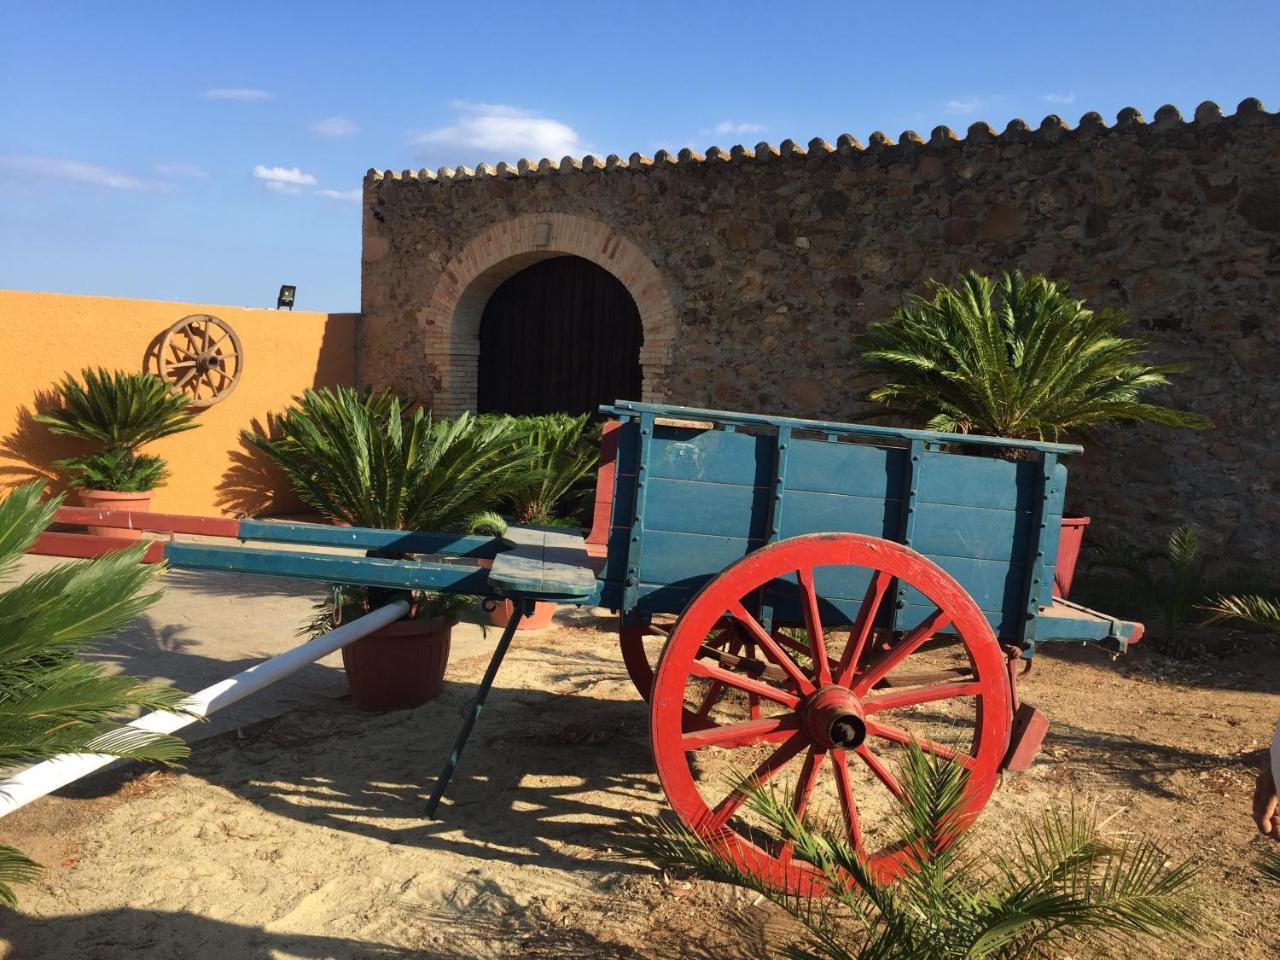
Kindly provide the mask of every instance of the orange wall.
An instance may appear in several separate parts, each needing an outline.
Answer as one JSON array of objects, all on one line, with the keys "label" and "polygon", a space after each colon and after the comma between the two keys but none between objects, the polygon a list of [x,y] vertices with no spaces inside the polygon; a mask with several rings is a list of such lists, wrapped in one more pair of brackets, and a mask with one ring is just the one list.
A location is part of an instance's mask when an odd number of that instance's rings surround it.
[{"label": "orange wall", "polygon": [[290,512],[300,507],[278,475],[240,443],[240,430],[267,423],[268,414],[278,413],[305,387],[354,383],[357,315],[302,312],[0,290],[0,488],[46,474],[59,487],[51,461],[85,447],[50,435],[45,427],[30,420],[40,400],[67,373],[88,366],[143,371],[146,352],[156,336],[187,314],[209,313],[229,323],[243,344],[244,368],[237,386],[226,399],[197,413],[199,428],[156,442],[145,449],[168,460],[171,477],[155,494],[152,510],[203,515]]}]

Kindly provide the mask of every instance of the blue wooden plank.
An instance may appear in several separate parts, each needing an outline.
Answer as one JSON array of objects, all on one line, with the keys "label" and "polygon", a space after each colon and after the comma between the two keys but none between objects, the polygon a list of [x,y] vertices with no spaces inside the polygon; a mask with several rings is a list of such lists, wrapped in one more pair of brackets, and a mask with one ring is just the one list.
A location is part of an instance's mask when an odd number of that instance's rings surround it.
[{"label": "blue wooden plank", "polygon": [[922,455],[923,470],[919,491],[920,501],[999,509],[1030,511],[1036,509],[1037,478],[1041,465],[1034,461],[1014,461],[946,453],[926,452]]},{"label": "blue wooden plank", "polygon": [[645,531],[659,530],[747,538],[762,538],[766,535],[769,501],[767,488],[660,478],[653,478],[650,483],[645,520]]},{"label": "blue wooden plank", "polygon": [[616,463],[617,467],[617,474],[635,475],[638,463],[639,445],[639,422],[633,418],[623,418],[622,424],[617,433],[618,442]]},{"label": "blue wooden plank", "polygon": [[613,415],[632,415],[643,412],[660,417],[749,426],[777,427],[785,424],[797,429],[811,430],[818,433],[852,434],[876,438],[894,438],[909,441],[915,439],[931,443],[961,443],[999,448],[1051,451],[1061,454],[1077,454],[1084,451],[1079,445],[1008,439],[978,435],[959,435],[920,430],[759,415],[746,413],[645,403],[619,400],[612,405],[600,406],[602,412]]},{"label": "blue wooden plank", "polygon": [[596,578],[590,567],[583,537],[563,528],[511,526],[502,538],[512,548],[498,555],[493,561],[489,577],[490,592],[504,596],[548,600],[554,599],[581,600],[593,596],[598,588]]},{"label": "blue wooden plank", "polygon": [[699,584],[709,576],[718,574],[731,564],[761,545],[764,541],[663,531],[645,531],[644,536],[645,551],[637,573],[639,582],[684,585]]},{"label": "blue wooden plank", "polygon": [[401,589],[446,590],[451,592],[483,596],[488,594],[488,569],[469,562],[452,564],[421,561],[403,561],[304,551],[257,549],[250,547],[176,543],[167,544],[165,556],[170,565],[184,569],[231,572]]},{"label": "blue wooden plank", "polygon": [[[930,558],[956,579],[982,610],[989,612],[1005,612],[1013,616],[1019,615],[1023,604],[1025,582],[1022,567],[1001,562],[948,557]],[[926,603],[924,596],[912,587],[906,590],[906,601],[908,605]]]},{"label": "blue wooden plank", "polygon": [[239,526],[239,537],[244,541],[298,544],[372,550],[383,550],[407,553],[493,558],[503,547],[496,538],[429,532],[401,531],[264,520],[242,520]]},{"label": "blue wooden plank", "polygon": [[917,520],[913,548],[932,558],[945,556],[1019,563],[1025,561],[1028,529],[1031,522],[1031,514],[1023,512],[920,502],[917,506]]},{"label": "blue wooden plank", "polygon": [[906,450],[858,443],[793,440],[788,469],[787,491],[803,491],[897,500],[902,489]]},{"label": "blue wooden plank", "polygon": [[769,486],[773,462],[773,438],[734,432],[657,427],[653,440],[649,468],[650,476],[657,477],[754,486]]},{"label": "blue wooden plank", "polygon": [[896,535],[896,525],[900,508],[898,501],[802,491],[788,490],[786,494],[787,511],[780,533],[781,539],[810,533],[833,532],[850,532],[879,537],[892,537]]}]

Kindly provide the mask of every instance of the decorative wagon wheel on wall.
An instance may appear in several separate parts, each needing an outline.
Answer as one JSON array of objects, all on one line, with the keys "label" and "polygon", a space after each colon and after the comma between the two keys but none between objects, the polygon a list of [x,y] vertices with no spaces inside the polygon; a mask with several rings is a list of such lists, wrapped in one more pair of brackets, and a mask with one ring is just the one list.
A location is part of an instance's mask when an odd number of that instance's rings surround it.
[{"label": "decorative wagon wheel on wall", "polygon": [[166,331],[158,349],[158,367],[160,377],[185,396],[193,407],[203,408],[211,406],[226,398],[238,383],[243,367],[243,354],[239,338],[228,323],[212,315],[196,314],[182,318]]},{"label": "decorative wagon wheel on wall", "polygon": [[[749,555],[706,584],[682,614],[659,659],[650,706],[651,734],[658,771],[671,806],[684,823],[745,869],[793,892],[821,892],[822,879],[753,814],[733,779],[745,775],[790,797],[795,812],[843,824],[850,844],[885,881],[905,870],[905,852],[893,846],[893,807],[903,793],[889,756],[912,741],[928,753],[960,762],[970,773],[962,815],[976,817],[992,792],[1010,737],[1011,713],[1006,661],[991,627],[976,604],[952,577],[925,557],[897,543],[855,534],[817,534],[777,542]],[[873,628],[895,580],[925,602],[908,620],[909,628],[891,644],[876,643]],[[763,587],[803,625],[796,631],[767,633],[749,608]],[[842,583],[856,613],[840,616],[821,590]],[[749,641],[759,653],[749,658],[730,653]]]}]

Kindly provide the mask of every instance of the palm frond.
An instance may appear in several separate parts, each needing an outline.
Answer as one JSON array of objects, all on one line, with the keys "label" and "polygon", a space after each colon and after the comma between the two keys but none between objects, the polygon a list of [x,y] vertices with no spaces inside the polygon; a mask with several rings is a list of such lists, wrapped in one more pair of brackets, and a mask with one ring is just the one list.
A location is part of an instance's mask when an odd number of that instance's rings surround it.
[{"label": "palm frond", "polygon": [[1211,614],[1210,621],[1215,622],[1227,619],[1237,619],[1275,630],[1280,630],[1280,598],[1276,598],[1252,594],[1218,595],[1201,607]]},{"label": "palm frond", "polygon": [[1280,851],[1274,847],[1268,847],[1259,851],[1256,862],[1259,870],[1270,879],[1280,883]]},{"label": "palm frond", "polygon": [[62,497],[56,497],[42,504],[43,482],[37,481],[14,488],[0,503],[0,576],[4,575],[13,565],[34,543],[39,534],[49,526],[57,509],[62,504]]},{"label": "palm frond", "polygon": [[[141,564],[142,544],[95,559],[62,564],[19,582],[0,586],[0,768],[41,761],[65,754],[92,753],[171,764],[187,754],[186,744],[174,737],[120,725],[119,717],[135,708],[182,710],[183,692],[132,677],[107,675],[101,666],[77,658],[97,640],[128,622],[158,598],[147,590],[160,570]],[[15,552],[26,549],[51,521],[59,500],[39,503],[39,484],[17,488],[0,501],[0,567],[12,569]],[[27,858],[10,847],[0,847],[0,902],[13,904],[11,883],[29,882],[39,869]]]},{"label": "palm frond", "polygon": [[35,416],[34,420],[46,424],[52,433],[89,442],[96,448],[91,453],[65,458],[54,465],[71,473],[73,484],[94,489],[137,491],[151,489],[163,482],[167,474],[163,458],[137,453],[143,445],[196,427],[194,411],[186,397],[172,390],[164,381],[150,374],[85,368],[78,379],[68,373],[57,389],[60,404],[57,409]]},{"label": "palm frond", "polygon": [[19,851],[12,847],[0,843],[0,905],[11,907],[16,906],[17,900],[10,884],[32,883],[40,876],[41,867]]},{"label": "palm frond", "polygon": [[690,868],[712,878],[758,891],[797,918],[807,929],[805,940],[785,946],[784,956],[814,960],[942,960],[946,958],[1021,960],[1053,954],[1051,946],[1067,938],[1108,938],[1127,941],[1175,936],[1189,941],[1212,929],[1194,885],[1195,869],[1188,863],[1170,864],[1164,851],[1148,840],[1112,844],[1103,838],[1093,813],[1051,811],[1018,835],[1012,851],[984,864],[966,845],[964,811],[968,771],[910,745],[899,776],[905,794],[896,847],[906,851],[914,871],[888,887],[879,883],[839,829],[831,830],[796,814],[790,796],[765,786],[738,783],[753,814],[792,846],[794,860],[814,866],[832,897],[809,899],[781,892],[745,869],[714,836],[704,838],[664,821],[643,821],[616,841],[620,849],[667,867]]},{"label": "palm frond", "polygon": [[194,413],[185,397],[171,390],[164,381],[153,375],[85,368],[78,379],[68,373],[58,388],[60,403],[59,409],[35,416],[37,421],[48,425],[52,433],[94,442],[108,449],[133,449],[170,435],[195,428]]},{"label": "palm frond", "polygon": [[1099,424],[1121,420],[1146,420],[1179,427],[1204,428],[1211,425],[1206,417],[1142,399],[1148,391],[1167,386],[1178,365],[1153,365],[1145,361],[1146,341],[1119,336],[1125,317],[1114,311],[1093,312],[1068,295],[1066,285],[1012,271],[995,280],[969,272],[953,288],[932,280],[929,297],[912,296],[889,320],[873,323],[859,340],[865,362],[887,382],[869,392],[869,399],[924,416],[931,429],[961,433],[980,433],[1013,438],[1057,439],[1066,431],[1085,432]]}]

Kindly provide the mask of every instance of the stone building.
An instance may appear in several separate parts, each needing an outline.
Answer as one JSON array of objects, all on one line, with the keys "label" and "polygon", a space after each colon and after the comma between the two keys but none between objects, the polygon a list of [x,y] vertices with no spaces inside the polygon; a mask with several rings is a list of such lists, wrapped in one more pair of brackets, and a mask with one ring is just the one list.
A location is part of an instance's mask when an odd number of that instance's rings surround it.
[{"label": "stone building", "polygon": [[[390,385],[446,414],[478,407],[486,383],[509,383],[519,367],[546,363],[548,343],[570,360],[532,374],[546,383],[578,382],[606,354],[618,381],[636,384],[643,400],[855,421],[869,412],[853,336],[933,278],[949,279],[965,269],[993,272],[1016,267],[1066,280],[1095,307],[1122,307],[1160,360],[1190,363],[1168,400],[1212,416],[1218,429],[1200,433],[1149,425],[1108,429],[1074,468],[1073,503],[1112,531],[1154,545],[1174,522],[1192,522],[1240,558],[1265,556],[1280,538],[1280,319],[1280,118],[1251,98],[1229,116],[1205,102],[1189,122],[1167,105],[1149,123],[1129,108],[1110,126],[1088,113],[1073,130],[1051,115],[1034,129],[1014,120],[1002,134],[975,123],[962,140],[941,126],[926,141],[908,131],[895,142],[876,132],[865,147],[846,134],[833,147],[823,141],[644,156],[552,160],[402,173],[371,171],[365,180],[360,375],[364,383]],[[576,327],[564,325],[555,272],[578,289],[605,289],[600,272],[629,293],[606,309],[575,294]],[[592,347],[569,347],[594,329]],[[543,304],[522,320],[519,304]]]}]

